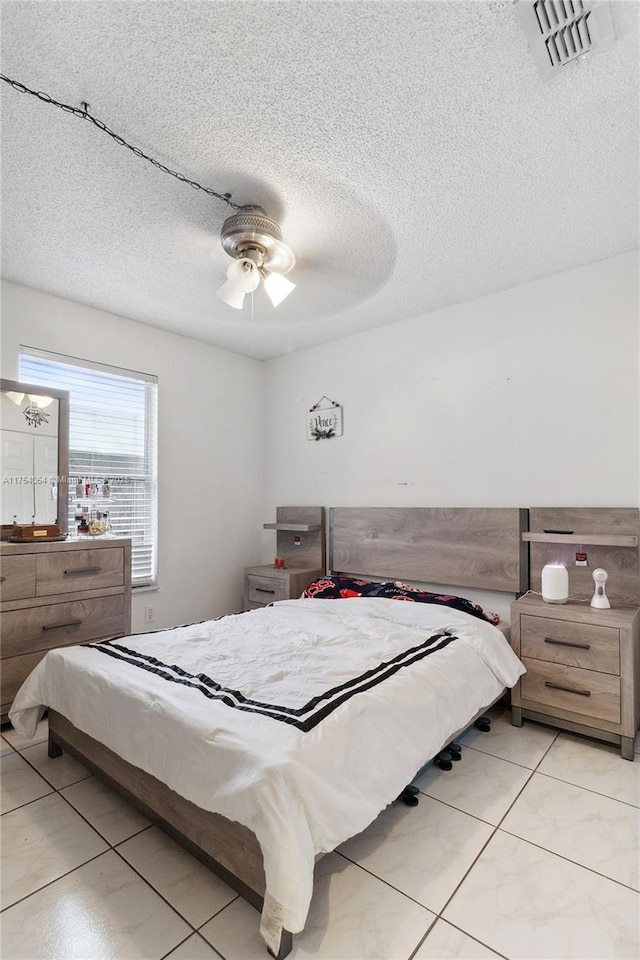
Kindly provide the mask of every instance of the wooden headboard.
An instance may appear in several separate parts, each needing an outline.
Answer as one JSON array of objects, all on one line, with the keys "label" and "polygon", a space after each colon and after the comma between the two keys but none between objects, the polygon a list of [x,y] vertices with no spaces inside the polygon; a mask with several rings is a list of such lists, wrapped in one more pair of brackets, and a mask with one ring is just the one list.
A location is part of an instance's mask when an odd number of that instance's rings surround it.
[{"label": "wooden headboard", "polygon": [[330,508],[330,538],[329,571],[508,592],[516,594],[528,589],[528,549],[521,536],[527,528],[527,510],[519,508]]}]

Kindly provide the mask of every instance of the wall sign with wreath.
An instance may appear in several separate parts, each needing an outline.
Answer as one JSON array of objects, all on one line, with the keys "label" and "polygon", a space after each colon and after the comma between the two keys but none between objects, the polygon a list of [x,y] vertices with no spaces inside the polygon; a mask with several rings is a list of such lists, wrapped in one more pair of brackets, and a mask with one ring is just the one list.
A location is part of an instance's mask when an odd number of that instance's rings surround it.
[{"label": "wall sign with wreath", "polygon": [[342,406],[324,395],[318,402],[311,407],[307,414],[307,440],[319,440],[342,436],[343,430]]}]

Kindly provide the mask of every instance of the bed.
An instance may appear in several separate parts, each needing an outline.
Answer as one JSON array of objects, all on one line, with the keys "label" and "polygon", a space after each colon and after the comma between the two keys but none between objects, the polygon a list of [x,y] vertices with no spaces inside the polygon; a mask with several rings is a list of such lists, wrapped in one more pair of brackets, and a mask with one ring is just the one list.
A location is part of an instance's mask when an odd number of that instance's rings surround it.
[{"label": "bed", "polygon": [[[377,583],[390,558],[406,580],[435,581],[423,564],[427,553],[450,580],[457,542],[458,576],[515,594],[521,583],[521,518],[518,510],[402,511],[331,511],[332,560],[353,575],[346,581],[344,572],[310,588],[310,596],[201,624],[50,652],[18,692],[11,714],[13,725],[28,737],[45,708],[49,708],[50,754],[68,750],[127,796],[214,869],[262,912],[261,932],[271,955],[282,958],[291,950],[292,934],[302,931],[312,893],[314,860],[365,828],[409,783],[419,768],[516,682],[524,669],[501,632],[476,605],[395,582]],[[441,546],[429,549],[429,535],[434,543],[446,527]],[[372,582],[356,568],[367,564]],[[459,544],[463,534],[467,541],[466,558]]]}]

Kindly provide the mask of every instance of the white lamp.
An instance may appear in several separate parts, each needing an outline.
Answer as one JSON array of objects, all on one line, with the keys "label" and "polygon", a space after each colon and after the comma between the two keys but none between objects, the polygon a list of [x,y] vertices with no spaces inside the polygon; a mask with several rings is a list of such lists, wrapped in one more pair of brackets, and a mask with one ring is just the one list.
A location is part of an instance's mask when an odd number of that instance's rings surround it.
[{"label": "white lamp", "polygon": [[259,271],[256,265],[251,259],[245,258],[241,258],[232,262],[227,271],[227,279],[240,291],[244,293],[253,292],[259,284],[260,280],[260,276]]},{"label": "white lamp", "polygon": [[217,295],[228,305],[238,309],[242,308],[245,294],[255,291],[260,282],[260,274],[257,265],[247,258],[240,258],[232,262],[227,270],[227,280],[217,291]]},{"label": "white lamp", "polygon": [[242,309],[245,295],[244,293],[236,289],[234,285],[227,280],[216,292],[219,298],[228,305],[237,309]]},{"label": "white lamp", "polygon": [[555,563],[545,565],[542,570],[541,581],[542,597],[545,602],[549,603],[562,604],[567,603],[568,599],[568,573],[564,564]]},{"label": "white lamp", "polygon": [[595,583],[595,590],[589,606],[600,609],[610,609],[610,603],[606,594],[605,585],[608,575],[606,569],[598,568],[593,571],[592,576]]},{"label": "white lamp", "polygon": [[276,272],[267,273],[263,286],[274,307],[276,307],[294,290],[296,285],[283,275]]}]

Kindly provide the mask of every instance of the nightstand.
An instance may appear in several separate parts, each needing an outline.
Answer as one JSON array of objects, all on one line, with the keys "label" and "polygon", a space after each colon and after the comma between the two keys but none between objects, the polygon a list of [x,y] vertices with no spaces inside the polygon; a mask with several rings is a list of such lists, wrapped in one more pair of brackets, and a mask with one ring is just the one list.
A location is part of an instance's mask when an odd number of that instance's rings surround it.
[{"label": "nightstand", "polygon": [[299,598],[306,587],[314,580],[324,575],[325,567],[325,516],[323,507],[292,506],[279,506],[276,510],[276,521],[263,524],[264,529],[276,531],[276,543],[275,556],[280,557],[287,566],[278,569],[271,564],[245,568],[244,600],[244,611],[265,606],[275,601]]},{"label": "nightstand", "polygon": [[550,604],[535,596],[524,596],[512,604],[511,645],[528,670],[512,691],[512,724],[521,726],[523,717],[547,723],[571,731],[619,744],[623,759],[634,760],[634,741],[640,717],[640,685],[639,608],[635,606],[615,606],[608,610],[597,610],[584,603]]},{"label": "nightstand", "polygon": [[321,568],[317,569],[302,567],[273,568],[272,564],[245,568],[244,601],[244,611],[250,610],[265,606],[275,601],[299,598],[306,587],[314,580],[322,576],[324,572]]}]

